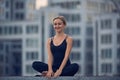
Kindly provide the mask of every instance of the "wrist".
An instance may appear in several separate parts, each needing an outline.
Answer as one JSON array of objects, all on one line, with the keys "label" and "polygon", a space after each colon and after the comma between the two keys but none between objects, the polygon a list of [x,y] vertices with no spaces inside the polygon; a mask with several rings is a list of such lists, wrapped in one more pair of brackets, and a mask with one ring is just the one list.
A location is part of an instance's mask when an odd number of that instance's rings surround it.
[{"label": "wrist", "polygon": [[49,72],[53,72],[53,70],[52,69],[48,69]]},{"label": "wrist", "polygon": [[64,69],[59,68],[58,71],[62,71]]}]

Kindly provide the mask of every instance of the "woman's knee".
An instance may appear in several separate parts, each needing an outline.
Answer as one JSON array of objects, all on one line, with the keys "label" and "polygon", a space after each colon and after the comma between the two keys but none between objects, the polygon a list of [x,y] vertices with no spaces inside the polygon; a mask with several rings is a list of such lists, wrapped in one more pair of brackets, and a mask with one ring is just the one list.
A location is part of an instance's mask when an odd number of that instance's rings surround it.
[{"label": "woman's knee", "polygon": [[33,69],[35,67],[36,63],[37,62],[33,62],[32,65]]},{"label": "woman's knee", "polygon": [[79,65],[77,63],[73,63],[74,70],[77,72],[79,69]]},{"label": "woman's knee", "polygon": [[35,69],[38,65],[39,62],[38,61],[34,61],[32,64],[32,67]]}]

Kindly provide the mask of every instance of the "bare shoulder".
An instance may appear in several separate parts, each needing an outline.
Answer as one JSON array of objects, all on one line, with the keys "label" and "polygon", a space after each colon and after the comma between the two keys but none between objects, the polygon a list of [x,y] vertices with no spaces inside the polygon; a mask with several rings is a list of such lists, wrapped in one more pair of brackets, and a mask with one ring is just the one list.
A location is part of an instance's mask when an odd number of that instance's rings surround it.
[{"label": "bare shoulder", "polygon": [[48,38],[47,43],[48,44],[50,44],[51,40],[51,38]]},{"label": "bare shoulder", "polygon": [[71,36],[67,36],[67,42],[72,42],[73,40],[73,38]]}]

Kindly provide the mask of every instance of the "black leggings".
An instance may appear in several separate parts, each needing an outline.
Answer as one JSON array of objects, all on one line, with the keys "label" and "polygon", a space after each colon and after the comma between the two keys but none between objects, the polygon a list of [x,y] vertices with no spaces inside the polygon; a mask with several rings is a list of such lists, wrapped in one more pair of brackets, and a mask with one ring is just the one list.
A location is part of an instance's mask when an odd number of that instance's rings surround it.
[{"label": "black leggings", "polygon": [[[69,65],[63,69],[61,75],[59,76],[74,76],[77,72],[79,68],[79,65],[75,63]],[[33,61],[32,67],[37,71],[41,73],[44,71],[48,71],[48,64],[42,62],[36,61],[34,63]],[[53,66],[53,72],[56,72],[57,68],[56,70]]]}]

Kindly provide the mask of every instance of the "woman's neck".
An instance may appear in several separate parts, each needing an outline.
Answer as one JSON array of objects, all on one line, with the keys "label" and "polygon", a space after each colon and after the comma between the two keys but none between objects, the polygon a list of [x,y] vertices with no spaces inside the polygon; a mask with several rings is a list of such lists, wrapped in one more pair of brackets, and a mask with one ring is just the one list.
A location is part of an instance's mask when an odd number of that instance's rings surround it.
[{"label": "woman's neck", "polygon": [[64,36],[66,34],[63,32],[61,33],[56,33],[56,35],[54,36],[59,37]]}]

